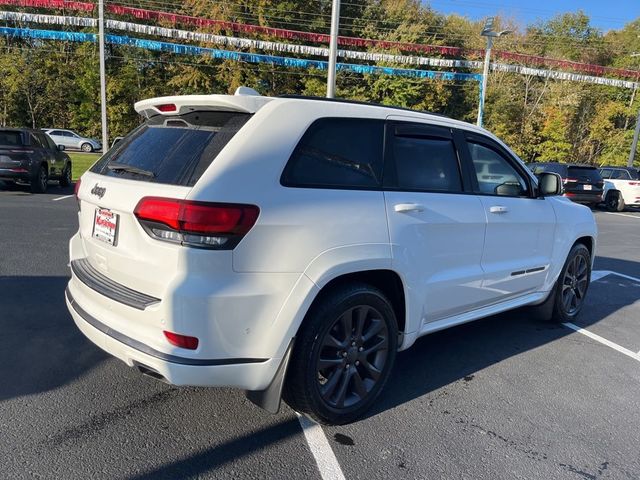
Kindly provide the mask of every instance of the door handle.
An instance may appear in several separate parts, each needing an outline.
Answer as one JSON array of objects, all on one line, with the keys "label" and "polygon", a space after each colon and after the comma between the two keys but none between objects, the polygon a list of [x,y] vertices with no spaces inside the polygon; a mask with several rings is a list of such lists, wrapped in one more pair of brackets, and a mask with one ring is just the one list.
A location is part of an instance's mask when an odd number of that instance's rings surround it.
[{"label": "door handle", "polygon": [[489,210],[491,214],[492,213],[499,214],[506,213],[508,212],[508,208],[504,206],[491,206]]},{"label": "door handle", "polygon": [[420,212],[424,210],[424,206],[420,204],[412,203],[402,203],[394,205],[394,209],[395,211],[400,213],[411,212]]}]

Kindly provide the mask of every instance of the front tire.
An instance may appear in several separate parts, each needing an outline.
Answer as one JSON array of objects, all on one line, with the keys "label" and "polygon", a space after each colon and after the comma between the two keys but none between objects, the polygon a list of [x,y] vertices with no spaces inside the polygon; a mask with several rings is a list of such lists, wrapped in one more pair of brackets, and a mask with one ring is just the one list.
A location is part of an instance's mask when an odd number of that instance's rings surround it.
[{"label": "front tire", "polygon": [[591,258],[588,248],[584,245],[580,243],[574,245],[569,254],[553,290],[548,298],[544,303],[537,307],[538,311],[544,319],[561,323],[573,321],[579,314],[583,307],[585,298],[590,284],[591,272]]},{"label": "front tire", "polygon": [[94,150],[92,145],[89,143],[83,143],[81,146],[81,150],[86,153],[90,153]]},{"label": "front tire", "polygon": [[60,186],[63,187],[69,187],[72,183],[72,168],[71,163],[67,162],[62,173],[62,175],[59,181]]},{"label": "front tire", "polygon": [[295,410],[305,414],[322,424],[343,424],[351,422],[366,412],[376,400],[389,377],[396,356],[398,332],[396,317],[392,305],[381,291],[371,286],[358,283],[329,290],[309,312],[297,336],[288,371],[283,394],[284,400]]},{"label": "front tire", "polygon": [[47,169],[45,165],[41,165],[35,178],[31,181],[31,185],[30,185],[32,193],[45,193],[47,189],[48,183],[48,173]]}]

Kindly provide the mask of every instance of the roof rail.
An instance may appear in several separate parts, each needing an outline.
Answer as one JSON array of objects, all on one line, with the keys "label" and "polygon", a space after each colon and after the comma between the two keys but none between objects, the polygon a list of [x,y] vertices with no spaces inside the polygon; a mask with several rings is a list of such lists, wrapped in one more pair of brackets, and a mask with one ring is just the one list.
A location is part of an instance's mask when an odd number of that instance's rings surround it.
[{"label": "roof rail", "polygon": [[337,98],[331,98],[312,96],[289,94],[283,94],[285,95],[280,95],[276,98],[286,98],[307,100],[322,101],[351,104],[373,106],[393,109],[402,111],[406,111],[416,113],[422,113],[447,118],[451,118],[445,115],[428,111],[417,110],[399,106],[387,105],[371,102]]}]

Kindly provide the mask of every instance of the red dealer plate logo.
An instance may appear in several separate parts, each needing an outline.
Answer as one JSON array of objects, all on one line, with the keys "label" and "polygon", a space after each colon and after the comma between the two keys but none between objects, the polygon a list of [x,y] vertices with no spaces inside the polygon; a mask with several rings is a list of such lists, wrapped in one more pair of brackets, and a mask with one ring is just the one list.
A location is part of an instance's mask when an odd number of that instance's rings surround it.
[{"label": "red dealer plate logo", "polygon": [[118,215],[108,209],[98,208],[95,211],[94,223],[92,236],[97,239],[116,247],[117,240],[118,222]]}]

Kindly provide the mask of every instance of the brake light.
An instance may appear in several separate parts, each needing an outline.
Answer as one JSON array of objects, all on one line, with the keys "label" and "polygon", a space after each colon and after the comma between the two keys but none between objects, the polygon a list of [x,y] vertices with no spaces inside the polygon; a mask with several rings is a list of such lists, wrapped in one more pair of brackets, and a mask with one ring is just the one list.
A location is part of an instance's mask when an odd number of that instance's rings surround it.
[{"label": "brake light", "polygon": [[9,170],[16,173],[28,173],[28,170],[23,168],[13,168]]},{"label": "brake light", "polygon": [[149,235],[157,239],[189,246],[219,249],[233,249],[255,224],[259,214],[259,208],[253,205],[202,202],[154,197],[144,197],[138,203],[134,210],[135,215],[142,226]]},{"label": "brake light", "polygon": [[195,337],[183,335],[167,331],[163,331],[163,333],[167,339],[172,345],[183,348],[193,350],[197,349],[199,342],[199,338]]},{"label": "brake light", "polygon": [[177,111],[177,108],[175,104],[162,104],[156,106],[157,109],[162,112],[173,112]]},{"label": "brake light", "polygon": [[630,180],[629,185],[634,186],[640,186],[640,182],[637,182],[631,181]]},{"label": "brake light", "polygon": [[74,194],[76,198],[77,199],[78,199],[78,195],[81,183],[81,179],[78,179],[76,183],[75,182],[74,190]]}]

